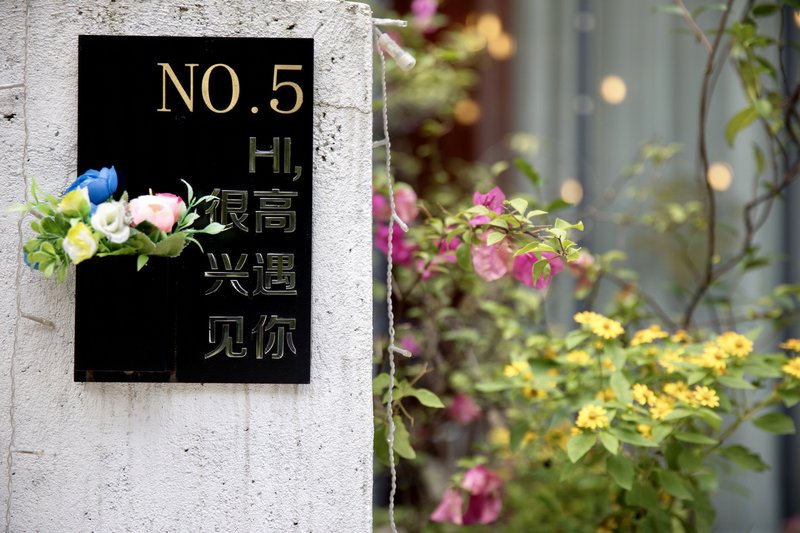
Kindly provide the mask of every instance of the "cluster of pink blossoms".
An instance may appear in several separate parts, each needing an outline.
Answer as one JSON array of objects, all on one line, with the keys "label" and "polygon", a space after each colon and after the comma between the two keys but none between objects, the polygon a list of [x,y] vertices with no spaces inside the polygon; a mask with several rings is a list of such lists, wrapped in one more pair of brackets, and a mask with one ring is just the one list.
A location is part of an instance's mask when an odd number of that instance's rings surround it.
[{"label": "cluster of pink blossoms", "polygon": [[[542,257],[548,260],[550,267],[550,275],[543,276],[536,280],[533,279],[532,270],[533,266],[539,259],[536,253],[531,252],[514,256],[512,251],[506,240],[492,245],[487,245],[487,240],[492,230],[484,232],[480,237],[481,243],[472,246],[471,251],[472,264],[476,274],[486,281],[494,281],[503,277],[510,271],[515,278],[526,285],[538,289],[546,289],[553,277],[564,269],[563,262],[557,254],[546,252],[542,252]],[[473,196],[473,205],[482,205],[499,215],[503,212],[506,195],[499,187],[495,187],[484,195],[476,191]],[[481,215],[470,220],[471,226],[479,226],[490,221],[489,216]]]},{"label": "cluster of pink blossoms", "polygon": [[[431,515],[430,519],[435,522],[448,522],[460,525],[483,524],[490,524],[499,518],[502,506],[500,495],[502,481],[496,473],[481,464],[466,471],[460,489],[454,487],[447,490],[444,494],[440,503]],[[464,509],[464,490],[468,498],[466,509]]]},{"label": "cluster of pink blossoms", "polygon": [[[475,273],[485,281],[494,281],[502,278],[510,272],[516,279],[528,286],[538,289],[546,289],[554,276],[564,270],[564,265],[560,257],[553,253],[544,252],[540,255],[549,261],[550,269],[549,274],[533,280],[532,269],[540,257],[535,253],[531,252],[515,256],[506,239],[491,245],[487,244],[487,240],[494,230],[486,230],[478,234],[479,241],[471,246],[470,253]],[[427,280],[434,276],[441,265],[456,262],[456,250],[462,244],[459,238],[443,239],[438,242],[439,253],[427,261],[420,259],[414,260],[414,256],[418,249],[417,245],[408,241],[402,229],[396,223],[393,227],[393,260],[397,265],[407,266],[413,263],[423,280]],[[376,193],[373,196],[373,216],[377,225],[375,246],[387,255],[389,233],[388,222],[392,212],[384,195]],[[395,194],[396,213],[406,224],[413,225],[419,213],[416,194],[411,187],[403,183],[397,183]],[[506,195],[498,186],[484,194],[475,191],[473,198],[474,205],[482,205],[499,215],[503,212]],[[484,214],[470,219],[470,225],[477,227],[490,222],[490,218]]]}]

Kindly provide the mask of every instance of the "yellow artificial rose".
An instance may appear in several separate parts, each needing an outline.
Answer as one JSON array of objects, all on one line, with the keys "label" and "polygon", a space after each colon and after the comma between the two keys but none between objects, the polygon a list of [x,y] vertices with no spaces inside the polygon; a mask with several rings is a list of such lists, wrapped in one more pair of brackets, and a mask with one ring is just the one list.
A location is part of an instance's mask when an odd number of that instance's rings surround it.
[{"label": "yellow artificial rose", "polygon": [[84,260],[91,258],[97,250],[98,244],[92,232],[86,224],[80,222],[71,227],[62,243],[64,250],[75,265]]}]

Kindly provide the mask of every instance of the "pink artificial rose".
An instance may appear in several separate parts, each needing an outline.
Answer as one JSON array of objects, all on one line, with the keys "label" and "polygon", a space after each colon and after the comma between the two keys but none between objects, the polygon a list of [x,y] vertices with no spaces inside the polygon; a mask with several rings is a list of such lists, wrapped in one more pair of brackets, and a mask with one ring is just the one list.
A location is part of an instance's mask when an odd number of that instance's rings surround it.
[{"label": "pink artificial rose", "polygon": [[[393,225],[393,249],[392,258],[395,263],[401,265],[409,265],[412,261],[414,252],[418,249],[416,246],[408,243],[405,239],[405,232],[397,225]],[[375,246],[386,255],[388,252],[388,235],[389,237],[388,225],[380,224],[378,226],[375,242]]]},{"label": "pink artificial rose", "polygon": [[468,394],[458,393],[453,398],[447,410],[447,416],[459,423],[465,425],[477,419],[481,416],[481,409]]},{"label": "pink artificial rose", "polygon": [[143,195],[129,201],[129,207],[132,220],[132,226],[136,226],[142,222],[146,221],[152,224],[161,231],[169,232],[186,209],[185,204],[181,198],[175,195],[167,193],[162,193],[155,195]]},{"label": "pink artificial rose", "polygon": [[414,190],[408,184],[402,183],[397,183],[394,194],[395,200],[395,206],[397,214],[402,221],[408,224],[412,223],[418,215],[419,211],[417,204],[417,196]]},{"label": "pink artificial rose", "polygon": [[[482,205],[486,207],[491,211],[500,214],[503,212],[503,207],[506,197],[503,191],[499,187],[495,187],[485,194],[475,191],[473,197],[473,205]],[[490,221],[489,217],[484,215],[479,215],[470,220],[470,225],[477,226],[486,223]]]},{"label": "pink artificial rose", "polygon": [[460,491],[454,488],[450,488],[444,494],[441,501],[429,518],[435,522],[448,522],[459,525],[462,525],[462,517],[463,497]]},{"label": "pink artificial rose", "polygon": [[390,214],[390,207],[384,194],[374,193],[372,197],[372,212],[374,220],[383,222],[388,221]]},{"label": "pink artificial rose", "polygon": [[547,252],[542,252],[542,257],[548,260],[550,267],[550,274],[546,276],[542,276],[534,282],[532,274],[532,269],[534,265],[538,260],[538,256],[532,252],[515,256],[513,267],[513,273],[514,277],[526,285],[540,289],[546,289],[554,276],[563,270],[563,263],[558,254]]},{"label": "pink artificial rose", "polygon": [[486,281],[493,281],[502,278],[509,270],[508,266],[513,253],[505,241],[499,243],[491,246],[481,243],[473,245],[471,249],[471,255],[473,267],[477,275]]}]

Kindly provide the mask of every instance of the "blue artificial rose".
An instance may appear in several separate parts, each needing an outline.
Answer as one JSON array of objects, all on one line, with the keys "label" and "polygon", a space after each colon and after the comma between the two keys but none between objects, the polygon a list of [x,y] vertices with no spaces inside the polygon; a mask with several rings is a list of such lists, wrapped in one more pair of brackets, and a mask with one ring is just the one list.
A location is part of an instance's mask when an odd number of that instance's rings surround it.
[{"label": "blue artificial rose", "polygon": [[91,169],[81,175],[66,189],[65,194],[77,188],[84,188],[88,190],[90,202],[94,206],[103,202],[113,195],[117,187],[117,174],[113,165],[111,168],[104,167],[99,171]]},{"label": "blue artificial rose", "polygon": [[39,263],[37,263],[31,264],[29,261],[27,252],[23,251],[23,260],[26,266],[30,267],[34,270],[38,270],[39,268]]}]

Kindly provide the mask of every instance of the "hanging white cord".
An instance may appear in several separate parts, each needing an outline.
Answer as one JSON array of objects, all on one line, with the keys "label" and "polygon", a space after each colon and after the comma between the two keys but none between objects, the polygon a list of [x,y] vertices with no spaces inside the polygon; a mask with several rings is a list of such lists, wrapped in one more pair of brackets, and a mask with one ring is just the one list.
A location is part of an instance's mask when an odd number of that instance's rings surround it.
[{"label": "hanging white cord", "polygon": [[[396,481],[397,477],[394,455],[395,424],[393,417],[393,389],[395,382],[395,362],[394,357],[395,351],[409,358],[412,354],[408,351],[395,345],[395,333],[392,297],[393,263],[392,255],[393,251],[393,236],[394,224],[397,223],[404,231],[408,231],[408,227],[397,214],[394,196],[391,169],[391,143],[388,125],[388,111],[386,77],[386,61],[383,47],[388,39],[392,44],[397,45],[375,27],[376,45],[381,63],[382,119],[383,133],[384,139],[375,143],[375,146],[385,146],[385,171],[387,183],[388,197],[391,215],[389,219],[387,244],[386,295],[389,342],[388,348],[389,368],[389,381],[388,394],[386,406],[388,431],[387,440],[390,468],[389,523],[392,533],[397,533],[394,512],[394,502],[397,485]],[[413,67],[414,61],[410,54],[400,49],[405,56],[411,57],[411,61],[406,60],[398,63],[404,71]],[[396,55],[392,52],[391,56],[398,60]]]}]

